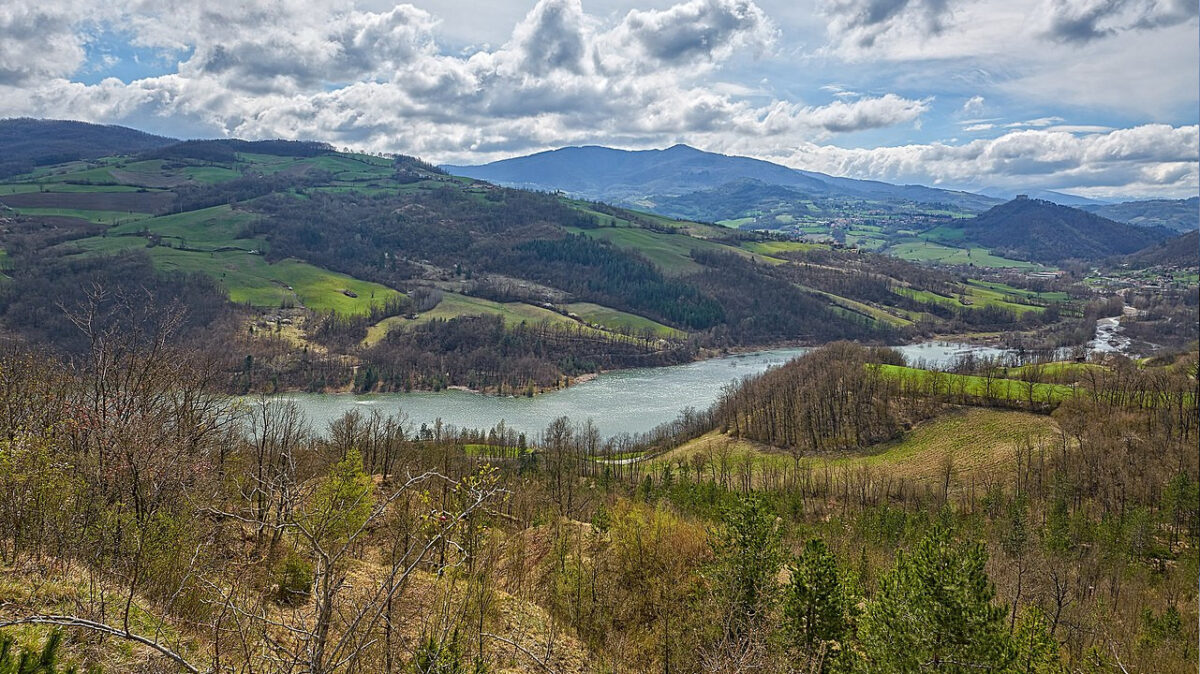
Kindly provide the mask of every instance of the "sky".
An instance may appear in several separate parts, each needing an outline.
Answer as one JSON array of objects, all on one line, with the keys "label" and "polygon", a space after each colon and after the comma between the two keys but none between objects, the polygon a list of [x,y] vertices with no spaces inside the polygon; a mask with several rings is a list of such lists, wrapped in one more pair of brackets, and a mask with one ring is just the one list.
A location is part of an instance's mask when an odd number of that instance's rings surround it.
[{"label": "sky", "polygon": [[598,144],[629,149],[663,148],[678,143],[837,175],[972,190],[1015,191],[1049,189],[1098,198],[1193,197],[1200,189],[1200,35],[1196,0],[412,0],[411,4],[384,0],[192,0],[6,0],[0,7],[0,117],[36,117],[119,124],[169,136],[314,139],[357,150],[409,154],[437,163],[479,163],[570,145]]}]

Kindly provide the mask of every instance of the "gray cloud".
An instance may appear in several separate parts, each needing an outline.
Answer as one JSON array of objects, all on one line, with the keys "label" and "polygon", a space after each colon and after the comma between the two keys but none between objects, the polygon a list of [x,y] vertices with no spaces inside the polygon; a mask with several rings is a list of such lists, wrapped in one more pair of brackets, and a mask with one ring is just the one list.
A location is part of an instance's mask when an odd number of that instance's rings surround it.
[{"label": "gray cloud", "polygon": [[70,75],[77,69],[85,57],[82,38],[73,27],[80,16],[68,6],[60,6],[52,2],[36,5],[7,2],[0,6],[0,84],[17,85],[33,80]]},{"label": "gray cloud", "polygon": [[[383,13],[352,11],[330,17],[306,15],[302,20],[288,16],[293,8],[277,7],[270,11],[258,9],[234,18],[208,9],[196,19],[209,27],[203,33],[216,39],[199,43],[191,58],[180,66],[181,73],[197,76],[210,76],[222,78],[230,88],[260,93],[318,87],[327,84],[344,84],[392,71],[433,50],[431,15],[403,4]],[[218,24],[233,26],[224,30],[217,29]]]},{"label": "gray cloud", "polygon": [[1172,26],[1195,19],[1200,11],[1200,7],[1192,0],[1049,0],[1046,10],[1048,19],[1044,34],[1057,41],[1069,43],[1084,43],[1110,36],[1122,31],[1152,29]]},{"label": "gray cloud", "polygon": [[1016,188],[1074,189],[1097,196],[1179,196],[1194,193],[1200,183],[1200,126],[1174,127],[1162,124],[1151,124],[1108,132],[1083,135],[1051,130],[1016,130],[996,138],[976,140],[959,145],[937,143],[863,149],[849,149],[806,143],[784,158],[788,164],[853,177],[867,177],[898,182],[917,182],[963,188],[978,188],[986,185]]},{"label": "gray cloud", "polygon": [[748,0],[692,0],[661,11],[630,11],[616,30],[627,41],[637,45],[642,53],[660,63],[676,63],[721,58],[731,50],[739,47],[764,48],[774,38],[774,29],[770,21],[758,6]]},{"label": "gray cloud", "polygon": [[835,41],[846,41],[857,47],[872,47],[882,35],[896,29],[912,30],[922,35],[937,35],[945,29],[950,10],[948,0],[827,0],[824,5],[824,13],[828,16],[830,33]]},{"label": "gray cloud", "polygon": [[546,0],[539,2],[514,32],[514,46],[520,53],[522,70],[541,77],[555,70],[563,70],[574,73],[582,73],[587,49],[584,31],[584,15],[579,0]]}]

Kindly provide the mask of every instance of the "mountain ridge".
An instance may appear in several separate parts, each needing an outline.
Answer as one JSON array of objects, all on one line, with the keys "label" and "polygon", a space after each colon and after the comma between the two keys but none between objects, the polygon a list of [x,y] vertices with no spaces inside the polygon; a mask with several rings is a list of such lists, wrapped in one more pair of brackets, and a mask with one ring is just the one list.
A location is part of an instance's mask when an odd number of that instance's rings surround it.
[{"label": "mountain ridge", "polygon": [[132,152],[154,149],[176,144],[180,140],[157,135],[118,125],[102,125],[70,120],[54,120],[27,118],[0,118],[0,147],[4,147],[4,154],[0,159],[0,178],[26,173],[37,167],[84,159],[93,159],[117,153]]},{"label": "mountain ridge", "polygon": [[799,189],[812,196],[833,196],[845,198],[903,200],[934,204],[947,203],[977,211],[985,210],[1001,200],[966,192],[933,188],[921,185],[896,185],[880,181],[854,179],[794,168],[755,158],[704,151],[684,144],[677,144],[666,149],[626,150],[595,145],[566,147],[479,165],[444,164],[440,167],[453,174],[485,180],[508,186],[564,191],[583,198],[618,201],[628,204],[644,205],[654,197],[677,197],[744,179],[754,179],[769,184]]}]

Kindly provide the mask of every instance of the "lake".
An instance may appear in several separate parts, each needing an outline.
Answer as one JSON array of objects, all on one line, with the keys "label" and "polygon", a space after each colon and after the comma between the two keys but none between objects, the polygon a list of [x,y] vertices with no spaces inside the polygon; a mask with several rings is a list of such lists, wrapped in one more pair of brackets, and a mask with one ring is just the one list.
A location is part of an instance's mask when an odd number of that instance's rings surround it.
[{"label": "lake", "polygon": [[[294,401],[319,433],[332,421],[353,408],[366,413],[374,409],[388,415],[402,409],[415,429],[423,423],[432,425],[436,419],[459,428],[490,428],[503,419],[508,426],[533,438],[554,419],[564,415],[579,423],[591,417],[604,437],[647,431],[676,417],[686,406],[704,410],[717,400],[725,384],[779,365],[810,350],[805,348],[781,348],[715,358],[676,366],[622,370],[603,373],[591,380],[560,390],[531,397],[493,396],[458,390],[360,395],[289,393],[275,398]],[[943,366],[968,351],[984,356],[997,356],[1008,352],[995,348],[945,342],[928,342],[897,347],[910,361]]]}]

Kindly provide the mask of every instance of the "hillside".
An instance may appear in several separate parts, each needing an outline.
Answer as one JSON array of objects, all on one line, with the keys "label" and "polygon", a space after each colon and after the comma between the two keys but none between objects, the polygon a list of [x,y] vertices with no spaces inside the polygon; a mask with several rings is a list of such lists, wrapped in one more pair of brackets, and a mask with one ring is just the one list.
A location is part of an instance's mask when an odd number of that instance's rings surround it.
[{"label": "hillside", "polygon": [[92,125],[84,122],[14,118],[0,120],[0,178],[4,178],[31,171],[36,167],[83,159],[91,159],[117,153],[135,152],[175,144],[176,140],[153,135],[123,127]]},{"label": "hillside", "polygon": [[75,352],[89,343],[59,307],[78,309],[89,301],[79,288],[108,287],[102,303],[122,330],[136,327],[120,315],[133,293],[151,289],[146,311],[180,302],[188,308],[184,332],[214,342],[236,335],[238,347],[222,349],[236,390],[261,387],[384,390],[460,385],[491,390],[537,391],[600,369],[685,362],[706,348],[850,339],[894,343],[930,334],[1044,326],[1058,321],[1070,299],[1062,292],[1028,291],[1017,278],[983,284],[897,260],[522,190],[451,176],[413,158],[340,153],[318,142],[221,140],[184,142],[136,153],[56,164],[0,182],[0,264],[11,279],[0,286],[0,320],[8,333]]},{"label": "hillside", "polygon": [[[978,211],[995,204],[998,200],[967,193],[936,189],[917,185],[899,186],[881,182],[836,177],[816,172],[795,169],[757,159],[706,152],[683,144],[662,150],[629,151],[597,146],[571,147],[503,160],[480,166],[443,166],[451,174],[473,177],[504,185],[545,190],[559,190],[585,198],[646,206],[658,211],[658,201],[745,180],[791,188],[806,196],[954,205],[959,208]],[[711,215],[692,215],[710,221],[720,219]]]},{"label": "hillside", "polygon": [[1169,235],[1164,230],[1137,227],[1113,221],[1085,211],[1040,200],[1021,197],[995,207],[973,218],[957,221],[944,228],[940,234],[942,238],[959,242],[973,242],[1003,256],[1052,264],[1074,259],[1096,260],[1112,256],[1132,253],[1162,240]]},{"label": "hillside", "polygon": [[[592,425],[556,417],[540,435],[519,434],[499,420],[491,429],[409,428],[404,413],[346,411],[323,432],[309,427],[289,396],[242,399],[202,394],[212,363],[193,350],[161,345],[64,361],[34,350],[0,350],[5,412],[0,418],[4,468],[0,473],[0,667],[20,658],[25,672],[526,672],[719,672],[920,671],[919,662],[953,658],[954,672],[1193,671],[1196,662],[1198,513],[1195,351],[1144,363],[1037,364],[1011,370],[984,359],[944,373],[904,366],[901,353],[840,342],[729,386],[708,413],[689,410],[649,434],[600,438]],[[730,644],[730,624],[759,645]],[[804,633],[815,622],[822,630],[815,644]]]},{"label": "hillside", "polygon": [[1180,269],[1200,267],[1200,231],[1190,231],[1139,251],[1129,256],[1128,261],[1131,267],[1142,268],[1156,266],[1182,268]]},{"label": "hillside", "polygon": [[1115,204],[1081,206],[1083,209],[1109,219],[1134,225],[1149,227],[1157,226],[1180,232],[1200,229],[1200,197],[1192,197],[1188,199],[1158,199],[1126,202]]}]

